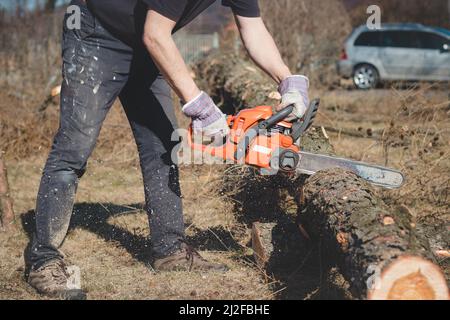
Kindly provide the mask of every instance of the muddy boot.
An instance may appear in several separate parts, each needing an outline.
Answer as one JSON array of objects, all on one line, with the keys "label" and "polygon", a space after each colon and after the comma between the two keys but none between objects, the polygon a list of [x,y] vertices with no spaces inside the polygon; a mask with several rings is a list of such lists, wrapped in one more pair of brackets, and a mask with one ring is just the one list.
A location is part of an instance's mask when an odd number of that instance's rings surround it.
[{"label": "muddy boot", "polygon": [[226,265],[222,264],[218,264],[209,262],[201,256],[198,252],[188,245],[183,243],[181,246],[180,250],[169,256],[160,259],[156,259],[154,263],[154,269],[159,272],[176,271],[205,271],[226,272],[230,269]]},{"label": "muddy boot", "polygon": [[45,295],[52,298],[56,298],[66,300],[86,300],[86,294],[80,289],[76,289],[70,288],[70,276],[66,265],[63,260],[55,259],[50,261],[36,270],[31,270],[28,279],[28,283],[41,294]]}]

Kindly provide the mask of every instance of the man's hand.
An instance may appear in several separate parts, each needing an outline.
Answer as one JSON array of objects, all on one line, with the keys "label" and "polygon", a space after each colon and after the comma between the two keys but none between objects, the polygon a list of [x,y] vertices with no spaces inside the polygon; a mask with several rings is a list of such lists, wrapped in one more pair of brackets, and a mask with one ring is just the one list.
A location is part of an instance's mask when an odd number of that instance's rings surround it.
[{"label": "man's hand", "polygon": [[281,103],[275,110],[280,111],[286,107],[290,105],[294,105],[294,109],[292,115],[286,120],[290,121],[302,118],[306,112],[309,105],[309,95],[308,97],[309,80],[304,76],[297,75],[293,76],[289,76],[281,82],[279,87],[279,91],[282,97]]},{"label": "man's hand", "polygon": [[201,92],[199,95],[185,105],[182,110],[185,115],[192,118],[192,124],[194,132],[202,134],[209,137],[220,136],[225,137],[229,132],[229,128],[226,119],[226,117],[205,92]]}]

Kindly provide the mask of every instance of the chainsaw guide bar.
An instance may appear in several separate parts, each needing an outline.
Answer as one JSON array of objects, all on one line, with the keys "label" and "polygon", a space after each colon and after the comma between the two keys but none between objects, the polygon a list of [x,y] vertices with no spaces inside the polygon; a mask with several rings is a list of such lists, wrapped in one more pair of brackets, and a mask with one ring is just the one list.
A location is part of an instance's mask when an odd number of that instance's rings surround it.
[{"label": "chainsaw guide bar", "polygon": [[362,178],[375,185],[391,189],[400,188],[404,182],[404,177],[402,173],[396,170],[391,169],[365,163],[342,158],[310,153],[301,151],[299,154],[300,158],[296,171],[297,172],[303,174],[312,175],[319,171],[332,168],[341,168],[349,170],[355,173]]}]

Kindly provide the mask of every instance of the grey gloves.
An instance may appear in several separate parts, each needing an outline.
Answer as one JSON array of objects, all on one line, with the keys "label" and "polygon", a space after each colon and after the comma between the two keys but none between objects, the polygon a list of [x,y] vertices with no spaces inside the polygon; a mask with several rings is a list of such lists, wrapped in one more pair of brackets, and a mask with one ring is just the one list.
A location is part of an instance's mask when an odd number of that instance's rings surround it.
[{"label": "grey gloves", "polygon": [[186,116],[191,117],[193,129],[195,133],[201,133],[205,136],[211,137],[219,135],[224,136],[228,135],[229,129],[226,119],[226,117],[207,94],[202,91],[198,96],[183,106],[182,111]]},{"label": "grey gloves", "polygon": [[282,81],[279,86],[278,90],[282,97],[281,104],[276,108],[278,112],[279,111],[290,105],[294,105],[294,110],[291,116],[287,120],[292,121],[290,120],[299,119],[303,117],[309,105],[309,98],[308,94],[309,84],[309,80],[307,77],[300,75],[295,75],[287,78]]}]

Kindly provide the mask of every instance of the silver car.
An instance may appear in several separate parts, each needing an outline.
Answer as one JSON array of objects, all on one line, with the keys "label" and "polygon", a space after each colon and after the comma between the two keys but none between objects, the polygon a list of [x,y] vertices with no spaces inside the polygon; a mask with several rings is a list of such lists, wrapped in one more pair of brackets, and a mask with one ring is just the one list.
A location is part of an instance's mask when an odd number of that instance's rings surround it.
[{"label": "silver car", "polygon": [[360,89],[368,89],[375,88],[382,80],[441,81],[450,81],[450,31],[442,28],[429,27],[419,24],[383,24],[379,30],[370,30],[365,26],[361,26],[355,29],[346,41],[345,46],[338,63],[338,73],[345,78],[352,78],[356,87]]}]

